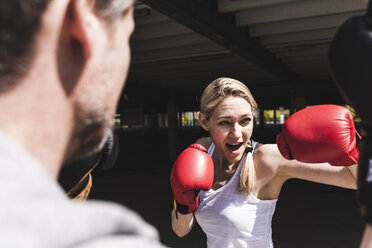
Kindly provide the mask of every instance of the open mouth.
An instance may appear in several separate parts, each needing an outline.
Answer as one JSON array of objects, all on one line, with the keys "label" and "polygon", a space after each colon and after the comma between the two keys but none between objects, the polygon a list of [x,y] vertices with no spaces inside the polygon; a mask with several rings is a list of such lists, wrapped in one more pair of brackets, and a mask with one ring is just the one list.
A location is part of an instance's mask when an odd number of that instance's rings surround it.
[{"label": "open mouth", "polygon": [[240,143],[226,144],[227,148],[232,151],[236,151],[237,150],[241,147],[243,143],[242,142]]}]

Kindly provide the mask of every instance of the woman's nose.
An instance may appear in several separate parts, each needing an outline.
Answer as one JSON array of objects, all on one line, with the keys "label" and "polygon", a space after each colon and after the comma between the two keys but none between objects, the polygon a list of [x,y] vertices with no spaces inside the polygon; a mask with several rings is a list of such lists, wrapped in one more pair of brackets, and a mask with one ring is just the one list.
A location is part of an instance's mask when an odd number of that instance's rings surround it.
[{"label": "woman's nose", "polygon": [[230,135],[235,138],[239,138],[240,137],[242,132],[241,131],[241,127],[238,123],[234,123],[236,124],[233,124],[231,129],[230,131]]}]

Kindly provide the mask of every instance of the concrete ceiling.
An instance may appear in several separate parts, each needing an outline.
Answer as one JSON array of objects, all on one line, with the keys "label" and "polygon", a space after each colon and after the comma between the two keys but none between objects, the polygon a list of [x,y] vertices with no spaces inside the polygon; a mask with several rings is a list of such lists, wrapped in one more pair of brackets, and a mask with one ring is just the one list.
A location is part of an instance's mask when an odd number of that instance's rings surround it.
[{"label": "concrete ceiling", "polygon": [[332,38],[340,25],[351,16],[362,15],[367,5],[367,0],[179,0],[144,0],[137,2],[135,8],[136,29],[131,39],[132,53],[132,64],[128,80],[137,82],[179,89],[198,89],[217,77],[226,76],[236,78],[253,87],[297,87],[312,85],[332,84],[327,58],[328,49]]}]

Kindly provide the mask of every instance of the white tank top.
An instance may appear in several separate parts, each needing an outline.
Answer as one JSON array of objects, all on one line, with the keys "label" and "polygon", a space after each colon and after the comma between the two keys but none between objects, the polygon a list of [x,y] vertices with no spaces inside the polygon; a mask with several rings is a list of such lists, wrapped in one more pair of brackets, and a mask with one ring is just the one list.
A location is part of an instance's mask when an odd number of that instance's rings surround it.
[{"label": "white tank top", "polygon": [[[237,188],[239,182],[241,169],[245,156],[244,154],[236,171],[228,183],[216,190],[200,191],[200,204],[198,208],[194,213],[198,223],[206,234],[207,238],[207,246],[210,248],[225,248],[232,247],[237,248],[241,247],[256,248],[273,248],[272,237],[272,231],[271,224],[276,205],[277,199],[271,200],[261,200],[257,198],[254,191],[247,196],[242,192],[238,192]],[[212,156],[215,146],[213,143],[208,150],[208,154]],[[252,154],[248,153],[248,156],[252,156],[257,143],[254,142]]]}]

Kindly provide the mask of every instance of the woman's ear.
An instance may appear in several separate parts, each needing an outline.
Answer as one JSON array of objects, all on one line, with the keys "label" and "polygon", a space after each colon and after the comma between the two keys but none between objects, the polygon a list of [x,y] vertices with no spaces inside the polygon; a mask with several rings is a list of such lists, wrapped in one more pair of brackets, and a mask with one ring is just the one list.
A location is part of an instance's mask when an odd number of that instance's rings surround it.
[{"label": "woman's ear", "polygon": [[209,131],[208,121],[206,117],[203,113],[200,112],[199,115],[199,121],[202,127],[205,131]]}]

